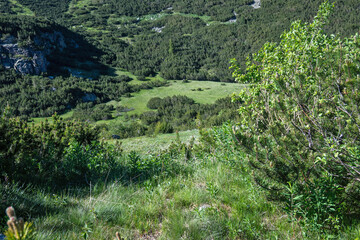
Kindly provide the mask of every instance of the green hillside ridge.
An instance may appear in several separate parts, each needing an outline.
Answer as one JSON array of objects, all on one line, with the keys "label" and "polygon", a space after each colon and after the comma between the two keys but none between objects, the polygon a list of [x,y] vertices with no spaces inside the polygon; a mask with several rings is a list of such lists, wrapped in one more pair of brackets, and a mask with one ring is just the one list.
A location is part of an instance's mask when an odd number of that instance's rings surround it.
[{"label": "green hillside ridge", "polygon": [[[256,51],[267,40],[278,40],[278,36],[289,24],[292,19],[299,18],[308,22],[321,2],[297,1],[268,1],[264,0],[260,9],[255,9],[248,5],[253,2],[241,1],[227,1],[226,3],[193,1],[184,3],[183,1],[160,1],[155,4],[147,4],[143,1],[133,1],[129,2],[115,1],[102,5],[93,2],[70,9],[69,12],[73,18],[67,23],[77,30],[99,40],[110,51],[114,51],[117,66],[133,72],[137,75],[150,75],[154,72],[160,72],[166,79],[187,79],[210,80],[231,81],[231,71],[227,71],[229,57],[235,57],[243,62],[249,53]],[[338,3],[333,14],[332,23],[328,25],[328,32],[348,35],[360,27],[356,19],[358,15],[356,2],[352,0],[345,0]],[[173,55],[169,54],[169,40],[173,45]],[[102,31],[101,35],[92,32],[94,28]],[[103,40],[105,34],[108,38],[109,46]],[[236,18],[236,22],[229,24],[228,20]],[[133,6],[135,6],[138,12],[134,13]],[[117,41],[122,38],[127,41]],[[92,31],[87,31],[88,27]],[[92,16],[91,20],[88,15]],[[349,19],[345,20],[348,15]]]}]

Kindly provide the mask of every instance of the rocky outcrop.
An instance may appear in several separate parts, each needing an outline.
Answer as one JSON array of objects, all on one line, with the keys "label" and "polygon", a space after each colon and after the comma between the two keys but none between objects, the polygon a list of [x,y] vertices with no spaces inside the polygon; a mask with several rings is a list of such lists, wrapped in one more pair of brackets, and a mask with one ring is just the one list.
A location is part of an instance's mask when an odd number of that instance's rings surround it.
[{"label": "rocky outcrop", "polygon": [[253,4],[250,5],[255,9],[257,9],[261,7],[261,0],[254,0]]},{"label": "rocky outcrop", "polygon": [[34,74],[38,75],[42,73],[47,71],[47,67],[49,64],[46,58],[53,50],[57,49],[61,51],[67,47],[64,37],[62,33],[54,31],[53,33],[44,33],[34,38],[31,44],[24,45],[24,43],[20,46],[15,37],[10,35],[2,36],[0,43],[0,62],[5,68],[10,69],[14,69],[18,72],[22,74]]},{"label": "rocky outcrop", "polygon": [[44,52],[35,50],[31,47],[19,47],[18,43],[8,43],[4,44],[0,42],[0,61],[3,66],[8,69],[13,68],[18,72],[22,74],[36,74],[38,75],[43,72],[46,72],[48,63],[45,56]]}]

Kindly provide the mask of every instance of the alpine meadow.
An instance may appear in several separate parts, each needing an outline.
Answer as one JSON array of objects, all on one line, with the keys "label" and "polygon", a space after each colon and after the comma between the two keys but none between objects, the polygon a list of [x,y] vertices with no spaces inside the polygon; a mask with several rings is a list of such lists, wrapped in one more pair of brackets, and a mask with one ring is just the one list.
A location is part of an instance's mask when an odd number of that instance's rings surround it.
[{"label": "alpine meadow", "polygon": [[360,240],[360,2],[356,0],[321,1],[291,0],[156,0],[0,0],[0,211],[0,239],[14,240],[57,239],[114,240],[137,239],[147,240],[164,239],[289,239],[342,239]]}]

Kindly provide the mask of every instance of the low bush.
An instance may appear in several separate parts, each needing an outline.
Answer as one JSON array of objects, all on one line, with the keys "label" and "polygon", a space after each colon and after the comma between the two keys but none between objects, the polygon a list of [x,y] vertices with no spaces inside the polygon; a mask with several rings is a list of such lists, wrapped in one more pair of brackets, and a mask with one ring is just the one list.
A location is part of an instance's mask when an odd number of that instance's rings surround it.
[{"label": "low bush", "polygon": [[7,183],[15,181],[15,182],[63,186],[76,183],[84,183],[88,180],[100,178],[105,173],[114,168],[115,163],[115,159],[119,156],[120,152],[114,150],[109,146],[97,142],[99,130],[84,123],[73,121],[65,121],[55,115],[51,124],[47,121],[37,126],[33,125],[29,125],[24,121],[6,116],[7,112],[6,110],[0,118],[0,157],[1,167],[0,165],[1,182]]}]

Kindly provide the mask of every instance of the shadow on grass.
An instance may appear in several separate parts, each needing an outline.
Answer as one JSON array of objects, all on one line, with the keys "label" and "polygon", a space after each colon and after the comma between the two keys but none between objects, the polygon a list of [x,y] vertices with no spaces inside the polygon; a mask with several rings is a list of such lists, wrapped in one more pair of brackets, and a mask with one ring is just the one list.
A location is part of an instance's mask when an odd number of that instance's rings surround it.
[{"label": "shadow on grass", "polygon": [[[26,220],[58,214],[65,216],[73,209],[77,208],[82,209],[86,207],[81,204],[79,200],[102,194],[109,184],[118,183],[124,186],[143,184],[146,181],[154,179],[173,177],[181,173],[189,173],[193,170],[184,162],[173,160],[181,158],[173,153],[168,152],[154,156],[141,156],[134,151],[129,154],[118,159],[118,165],[110,172],[105,176],[80,183],[63,183],[63,186],[50,186],[45,183],[41,185],[36,185],[4,184],[0,184],[0,194],[1,198],[0,207],[3,211],[9,206],[14,206],[19,217],[23,217]],[[62,232],[65,228],[74,228],[74,226],[69,224],[65,221],[57,224],[59,228]],[[5,212],[0,217],[1,225],[6,227],[6,221]],[[90,212],[90,209],[84,209],[85,212]]]}]

